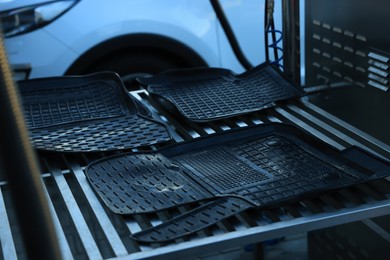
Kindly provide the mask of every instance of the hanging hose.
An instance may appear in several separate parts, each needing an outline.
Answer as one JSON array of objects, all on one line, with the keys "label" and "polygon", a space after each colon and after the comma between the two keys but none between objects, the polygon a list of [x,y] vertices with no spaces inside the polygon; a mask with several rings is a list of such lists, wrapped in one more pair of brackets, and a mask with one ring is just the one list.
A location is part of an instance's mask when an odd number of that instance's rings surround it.
[{"label": "hanging hose", "polygon": [[38,165],[35,154],[29,140],[27,130],[22,112],[17,89],[12,76],[4,45],[2,32],[0,30],[0,108],[2,131],[0,138],[0,158],[1,168],[4,172],[10,187],[12,197],[17,215],[18,221],[21,227],[24,243],[27,250],[27,254],[30,259],[60,259],[61,257],[58,243],[49,209],[45,195]]},{"label": "hanging hose", "polygon": [[[281,68],[283,68],[283,66],[280,62],[284,61],[283,60],[283,56],[280,56],[279,58],[278,51],[282,53],[283,53],[283,48],[279,47],[278,45],[283,39],[282,35],[282,31],[278,30],[271,30],[271,29],[266,32],[268,33],[272,33],[273,37],[273,41],[272,43],[267,45],[268,48],[272,48],[274,51],[274,60],[270,63],[272,63],[280,67]],[[278,39],[276,38],[276,34],[278,34],[280,35]]]},{"label": "hanging hose", "polygon": [[252,68],[253,67],[251,63],[249,62],[245,56],[242,51],[231,27],[218,0],[210,0],[210,1],[218,19],[220,22],[222,27],[235,54],[237,58],[243,67],[248,70]]},{"label": "hanging hose", "polygon": [[[283,52],[283,49],[277,45],[283,40],[282,36],[282,32],[280,30],[276,30],[273,16],[274,12],[274,0],[265,0],[264,9],[264,31],[265,47],[266,61],[273,63],[282,68],[283,68],[282,64],[279,63],[283,60],[283,56],[279,57],[278,51]],[[271,61],[269,53],[269,48],[273,49],[274,60],[272,61]],[[271,34],[272,39],[272,43],[270,45],[269,42],[269,34]],[[280,34],[280,36],[277,40],[276,33]]]},{"label": "hanging hose", "polygon": [[265,58],[267,62],[271,59],[269,58],[268,37],[268,32],[270,25],[271,15],[273,12],[273,8],[271,11],[270,9],[270,5],[268,1],[269,0],[265,0],[264,7],[264,32],[265,50]]}]

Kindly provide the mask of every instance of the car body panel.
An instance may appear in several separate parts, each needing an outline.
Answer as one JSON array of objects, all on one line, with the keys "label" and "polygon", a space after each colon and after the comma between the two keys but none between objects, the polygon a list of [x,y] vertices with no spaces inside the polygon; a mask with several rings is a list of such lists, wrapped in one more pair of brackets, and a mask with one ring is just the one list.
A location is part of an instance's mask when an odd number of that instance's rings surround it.
[{"label": "car body panel", "polygon": [[[121,36],[141,34],[159,35],[167,37],[183,44],[196,53],[211,67],[222,67],[230,69],[238,73],[243,71],[243,67],[237,60],[217,19],[209,0],[81,0],[73,7],[54,21],[39,29],[20,35],[6,38],[5,43],[11,65],[30,64],[31,68],[30,78],[60,75],[64,75],[69,68],[85,53],[101,43]],[[262,12],[264,0],[223,0],[221,3],[236,34],[239,42],[245,54],[253,64],[258,64],[264,60],[263,34],[260,26],[263,19]],[[6,6],[0,7],[3,11],[13,5],[10,1]],[[20,1],[34,3],[43,1]]]},{"label": "car body panel", "polygon": [[15,9],[21,7],[29,6],[42,3],[49,2],[48,0],[0,0],[1,10],[2,11],[10,10]]}]

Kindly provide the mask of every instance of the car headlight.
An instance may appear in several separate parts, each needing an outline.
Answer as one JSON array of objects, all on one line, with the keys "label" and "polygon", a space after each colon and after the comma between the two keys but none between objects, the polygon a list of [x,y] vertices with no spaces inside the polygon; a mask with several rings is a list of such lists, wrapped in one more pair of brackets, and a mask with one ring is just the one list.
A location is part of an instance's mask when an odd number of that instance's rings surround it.
[{"label": "car headlight", "polygon": [[78,0],[63,0],[61,1],[54,1],[37,5],[20,8],[6,11],[0,13],[0,23],[2,27],[4,36],[9,37],[29,32],[45,25],[57,18],[71,8]]}]

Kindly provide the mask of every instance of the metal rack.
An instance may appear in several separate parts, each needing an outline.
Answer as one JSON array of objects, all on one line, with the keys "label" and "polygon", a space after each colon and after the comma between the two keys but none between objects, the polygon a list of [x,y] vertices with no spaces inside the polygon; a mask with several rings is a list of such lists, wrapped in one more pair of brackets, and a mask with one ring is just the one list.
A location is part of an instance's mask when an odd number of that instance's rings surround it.
[{"label": "metal rack", "polygon": [[[89,163],[113,153],[74,153],[39,153],[45,194],[48,199],[62,254],[64,259],[113,259],[171,258],[200,256],[200,252],[214,252],[228,248],[238,247],[296,233],[300,233],[349,222],[390,214],[390,179],[382,179],[323,194],[323,195],[264,209],[251,209],[236,215],[186,238],[179,239],[169,244],[140,244],[130,238],[130,234],[158,224],[179,214],[186,212],[200,205],[189,205],[156,213],[130,216],[113,215],[101,202],[87,181],[84,170]],[[313,93],[298,100],[279,102],[275,107],[263,111],[208,123],[192,123],[172,114],[157,103],[143,90],[130,92],[134,97],[151,109],[154,118],[167,124],[175,142],[180,142],[235,129],[272,122],[281,122],[294,125],[308,132],[339,150],[356,145],[386,160],[390,160],[390,145],[330,113],[312,102]],[[11,197],[9,184],[4,179],[0,184],[0,233],[1,249],[0,258],[7,259],[27,258],[22,239],[22,231],[15,219],[15,210]],[[299,53],[287,50],[287,72],[297,80],[297,62]],[[289,17],[299,17],[296,10],[297,0],[293,4],[285,6],[285,12],[291,12]],[[299,42],[294,35],[288,35],[284,44],[294,41],[295,47]],[[147,150],[157,150],[157,146],[143,148]],[[298,23],[288,23],[294,28]]]},{"label": "metal rack", "polygon": [[[211,252],[233,247],[238,247],[300,232],[304,232],[321,228],[382,215],[390,214],[390,180],[385,179],[355,186],[326,194],[317,198],[307,199],[294,203],[264,210],[251,210],[228,219],[187,239],[181,239],[167,245],[142,245],[130,239],[130,234],[160,223],[178,214],[189,210],[197,205],[181,207],[176,210],[167,210],[159,213],[124,217],[109,212],[99,200],[87,181],[83,170],[89,162],[107,155],[103,154],[44,154],[40,156],[46,193],[50,199],[50,207],[53,213],[62,252],[65,259],[87,257],[91,259],[106,259],[120,257],[131,259],[157,257],[179,257],[199,255],[199,252]],[[343,149],[351,145],[358,145],[383,158],[390,158],[390,146],[372,137],[350,125],[336,118],[309,102],[307,98],[282,104],[272,109],[235,118],[217,121],[213,123],[197,124],[177,121],[174,116],[166,111],[151,99],[145,91],[136,91],[131,94],[153,109],[155,118],[169,123],[171,132],[177,142],[232,129],[271,122],[281,122],[293,124],[304,129],[338,149]],[[1,182],[0,210],[3,220],[0,227],[1,241],[9,241],[2,244],[2,254],[5,259],[12,259],[12,256],[23,256],[20,231],[13,221],[14,214],[9,195],[9,190],[6,182]]]}]

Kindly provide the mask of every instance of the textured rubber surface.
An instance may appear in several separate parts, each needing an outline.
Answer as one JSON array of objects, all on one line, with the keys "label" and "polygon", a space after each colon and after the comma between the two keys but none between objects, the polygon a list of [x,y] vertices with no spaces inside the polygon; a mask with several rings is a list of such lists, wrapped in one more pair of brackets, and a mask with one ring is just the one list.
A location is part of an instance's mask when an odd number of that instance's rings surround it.
[{"label": "textured rubber surface", "polygon": [[19,83],[26,123],[29,130],[32,143],[36,149],[51,151],[72,152],[80,152],[103,151],[134,148],[169,141],[170,137],[164,126],[148,118],[144,108],[127,94],[117,73],[97,73],[89,76],[44,78]]},{"label": "textured rubber surface", "polygon": [[197,69],[192,70],[181,70],[166,72],[151,78],[141,78],[140,82],[148,86],[148,91],[152,94],[160,96],[171,102],[184,117],[192,121],[203,122],[219,119],[256,111],[272,106],[277,101],[288,99],[300,96],[303,92],[282,76],[282,74],[273,66],[267,63],[265,63],[239,75],[235,75],[227,70],[210,68],[201,70]]},{"label": "textured rubber surface", "polygon": [[205,204],[195,209],[152,228],[146,229],[137,233],[132,235],[133,238],[141,242],[146,242],[150,243],[157,242],[164,242],[182,237],[182,236],[191,234],[198,231],[215,224],[242,211],[252,207],[254,205],[240,198],[232,197],[222,197],[224,198],[219,198],[211,202]]},{"label": "textured rubber surface", "polygon": [[163,156],[158,154],[140,154],[138,155],[121,156],[110,159],[103,160],[89,165],[86,173],[91,184],[108,207],[115,213],[126,214],[153,212],[161,209],[168,208],[181,204],[200,200],[213,196],[197,185],[188,180],[183,172],[183,168],[170,161]]},{"label": "textured rubber surface", "polygon": [[239,198],[231,197],[227,197],[221,198],[205,204],[185,214],[178,216],[178,217],[163,223],[157,226],[137,233],[132,235],[133,238],[141,242],[147,242],[151,243],[156,242],[164,242],[181,237],[185,235],[188,235],[201,230],[206,227],[213,225],[220,221],[236,214],[246,209],[253,207],[252,204]]},{"label": "textured rubber surface", "polygon": [[[299,198],[321,191],[334,189],[369,180],[384,174],[390,175],[390,164],[373,162],[373,169],[364,168],[352,161],[343,154],[289,126],[278,124],[260,126],[210,137],[195,141],[176,145],[162,150],[158,153],[125,154],[100,160],[88,166],[86,172],[88,178],[97,193],[112,211],[122,214],[129,214],[153,212],[183,204],[208,199],[218,200],[183,216],[139,234],[135,234],[134,238],[146,242],[153,242],[171,240],[188,234],[183,226],[193,226],[195,230],[214,224],[220,220],[248,207],[263,207]],[[192,223],[193,213],[200,218],[201,222]],[[358,152],[360,158],[368,155],[363,152]],[[228,200],[221,202],[218,198]],[[229,199],[235,199],[232,203]]]}]

